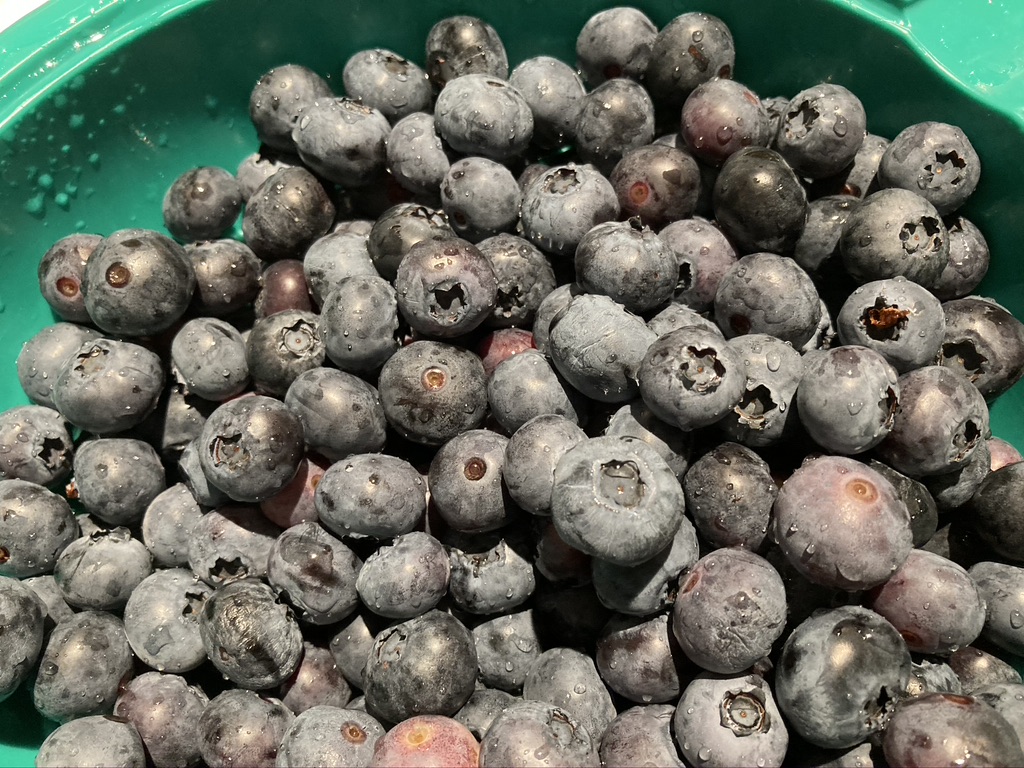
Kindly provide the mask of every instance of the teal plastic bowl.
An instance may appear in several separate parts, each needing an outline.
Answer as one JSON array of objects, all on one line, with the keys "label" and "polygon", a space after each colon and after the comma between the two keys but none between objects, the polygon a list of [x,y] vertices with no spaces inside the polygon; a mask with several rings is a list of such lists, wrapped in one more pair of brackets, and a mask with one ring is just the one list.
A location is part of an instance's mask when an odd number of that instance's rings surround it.
[{"label": "teal plastic bowl", "polygon": [[[17,382],[13,363],[25,339],[55,319],[38,293],[36,275],[39,258],[56,239],[75,231],[105,234],[128,226],[162,228],[161,200],[172,179],[195,165],[218,165],[232,170],[258,143],[247,117],[248,94],[261,72],[284,62],[302,63],[331,78],[341,92],[340,72],[349,54],[366,47],[388,47],[422,64],[425,35],[435,20],[454,13],[471,13],[487,19],[502,35],[512,64],[542,52],[573,61],[576,34],[589,15],[611,4],[594,0],[505,2],[422,0],[304,0],[290,3],[268,0],[54,0],[0,35],[0,156],[0,350],[8,372],[0,378],[0,410],[28,402]],[[1016,0],[644,0],[635,3],[660,26],[684,11],[705,10],[728,22],[738,45],[735,77],[765,96],[788,95],[822,80],[850,87],[864,101],[870,131],[891,137],[908,124],[930,119],[960,124],[972,140],[982,160],[982,182],[965,211],[984,231],[993,252],[993,268],[979,292],[991,296],[1024,318],[1024,271],[1018,263],[1024,205],[1024,6]],[[0,705],[0,766],[29,766],[42,739],[55,726],[36,715],[24,689]],[[1024,388],[1003,396],[993,408],[993,432],[1024,449]]]}]

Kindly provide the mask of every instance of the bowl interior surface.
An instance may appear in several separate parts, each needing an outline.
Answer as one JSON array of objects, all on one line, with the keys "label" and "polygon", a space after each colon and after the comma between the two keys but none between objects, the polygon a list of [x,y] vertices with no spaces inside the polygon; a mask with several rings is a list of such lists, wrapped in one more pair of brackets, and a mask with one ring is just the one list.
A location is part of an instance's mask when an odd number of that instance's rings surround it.
[{"label": "bowl interior surface", "polygon": [[[477,14],[495,26],[507,46],[511,66],[533,55],[548,54],[573,62],[576,34],[589,16],[611,4],[594,0],[555,3],[539,0],[493,4],[477,0],[305,1],[293,4],[258,0],[128,0],[99,3],[53,2],[0,36],[0,50],[14,51],[12,70],[0,78],[0,300],[0,351],[8,372],[0,378],[0,410],[28,402],[14,375],[14,361],[25,339],[56,319],[38,293],[36,270],[39,258],[56,239],[76,231],[104,234],[128,227],[162,228],[161,200],[172,179],[196,165],[218,165],[232,171],[258,144],[248,118],[248,96],[257,78],[271,67],[288,62],[305,64],[329,78],[341,94],[341,70],[349,55],[365,47],[386,47],[423,65],[426,32],[439,18],[456,13]],[[986,233],[993,255],[993,267],[980,291],[1024,317],[1024,272],[1016,263],[1024,197],[1018,193],[1024,167],[1024,56],[1015,55],[1024,34],[1024,7],[1012,8],[1013,0],[997,0],[986,7],[969,0],[702,0],[646,0],[635,3],[660,27],[683,11],[700,10],[718,15],[730,25],[738,47],[735,77],[763,96],[790,95],[817,82],[834,81],[854,90],[866,107],[869,131],[891,138],[908,124],[932,119],[961,125],[982,159],[982,181],[965,212]],[[27,685],[0,706],[0,765],[30,764],[42,739],[54,726],[33,713]],[[1024,449],[1024,392],[1017,388],[993,405],[993,432]]]}]

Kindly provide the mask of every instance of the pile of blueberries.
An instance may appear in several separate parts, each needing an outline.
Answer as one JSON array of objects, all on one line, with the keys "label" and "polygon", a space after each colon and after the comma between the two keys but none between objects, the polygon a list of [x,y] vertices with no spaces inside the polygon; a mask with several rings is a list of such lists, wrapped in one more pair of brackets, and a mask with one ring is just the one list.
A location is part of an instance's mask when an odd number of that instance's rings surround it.
[{"label": "pile of blueberries", "polygon": [[890,140],[870,133],[862,102],[839,83],[817,83],[792,96],[763,98],[732,78],[736,54],[728,26],[708,13],[683,13],[660,30],[639,10],[619,6],[594,15],[578,34],[576,67],[543,55],[510,67],[497,30],[468,15],[441,19],[426,38],[425,69],[389,50],[362,50],[344,66],[344,98],[313,70],[287,63],[262,75],[251,94],[250,113],[262,145],[235,172],[200,166],[176,179],[163,200],[167,234],[141,229],[61,238],[40,260],[40,290],[61,321],[32,336],[16,361],[20,383],[33,404],[0,414],[0,700],[24,686],[42,716],[61,723],[41,747],[36,765],[238,766],[391,765],[555,766],[1024,765],[1024,585],[1024,464],[1012,445],[990,436],[988,404],[1024,375],[1024,325],[992,300],[972,295],[990,264],[984,235],[958,211],[980,181],[979,157],[961,129],[941,122],[915,123]]}]

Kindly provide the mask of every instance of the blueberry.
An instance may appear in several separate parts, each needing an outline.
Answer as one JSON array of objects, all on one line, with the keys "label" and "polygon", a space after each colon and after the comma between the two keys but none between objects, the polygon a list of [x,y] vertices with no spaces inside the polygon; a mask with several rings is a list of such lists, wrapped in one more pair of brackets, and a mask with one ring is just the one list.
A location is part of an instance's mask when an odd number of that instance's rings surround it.
[{"label": "blueberry", "polygon": [[68,545],[58,557],[54,570],[54,576],[64,598],[73,607],[92,610],[118,611],[124,607],[131,593],[140,582],[152,573],[152,562],[150,554],[140,540],[132,538],[127,528],[118,527],[75,540]]},{"label": "blueberry", "polygon": [[912,674],[907,687],[907,693],[912,697],[934,692],[962,693],[962,687],[961,682],[954,670],[944,662],[934,663],[922,659],[922,663],[912,663]]},{"label": "blueberry", "polygon": [[933,363],[939,353],[945,331],[945,317],[941,304],[929,290],[901,276],[870,282],[856,288],[844,302],[836,318],[837,331],[841,342],[848,345],[859,345],[879,352],[900,374]]},{"label": "blueberry", "polygon": [[988,244],[979,228],[972,222],[961,215],[955,214],[944,218],[949,238],[949,257],[946,265],[937,279],[932,282],[931,289],[937,297],[945,301],[967,296],[974,290],[986,275],[990,264],[990,252]]},{"label": "blueberry", "polygon": [[478,659],[480,678],[485,685],[515,694],[521,693],[525,676],[542,651],[541,641],[536,628],[533,611],[528,609],[485,620],[475,626],[472,631]]},{"label": "blueberry", "polygon": [[532,112],[528,103],[520,92],[501,77],[480,73],[468,73],[447,82],[437,97],[434,114],[437,133],[455,150],[468,155],[478,155],[500,162],[507,161],[522,154],[530,142],[534,129]]},{"label": "blueberry", "polygon": [[659,31],[652,46],[651,59],[645,74],[645,82],[653,97],[668,106],[681,107],[689,93],[702,83],[714,77],[729,78],[734,70],[736,53],[733,37],[726,23],[719,18],[708,13],[688,12],[675,17]]},{"label": "blueberry", "polygon": [[55,626],[75,614],[74,610],[66,603],[52,575],[43,575],[22,579],[21,583],[32,591],[42,612],[44,638],[48,636]]},{"label": "blueberry", "polygon": [[281,401],[259,395],[253,395],[224,403],[215,410],[204,426],[199,442],[199,462],[208,480],[235,500],[242,502],[258,502],[281,490],[293,477],[303,454],[304,439],[301,420]]},{"label": "blueberry", "polygon": [[172,235],[183,241],[211,240],[220,237],[233,226],[241,211],[244,200],[237,180],[230,172],[215,166],[201,166],[185,172],[176,179],[167,191],[163,200],[163,216],[165,225]]},{"label": "blueberry", "polygon": [[560,535],[571,545],[593,556],[620,565],[635,565],[655,557],[681,525],[684,502],[683,492],[675,474],[658,452],[643,441],[634,438],[609,436],[589,439],[570,448],[556,464],[554,488],[552,494],[552,517]]},{"label": "blueberry", "polygon": [[550,168],[531,182],[524,190],[521,212],[521,225],[524,236],[545,251],[560,256],[574,254],[577,245],[584,235],[595,225],[618,218],[620,209],[616,193],[608,179],[593,165],[568,163]]},{"label": "blueberry", "polygon": [[325,297],[318,324],[327,357],[342,370],[354,373],[373,371],[383,365],[399,347],[397,336],[399,323],[397,294],[391,284],[376,275],[355,275],[341,280]]},{"label": "blueberry", "polygon": [[182,674],[198,667],[207,659],[199,628],[199,614],[206,600],[212,592],[211,588],[196,579],[192,573],[182,568],[169,568],[155,571],[137,585],[128,599],[124,612],[124,629],[128,642],[136,656],[147,665],[161,672]]},{"label": "blueberry", "polygon": [[299,257],[309,245],[328,231],[335,217],[335,206],[320,181],[309,171],[302,167],[289,167],[276,172],[260,185],[248,200],[243,217],[242,228],[246,244],[261,258],[268,261]]},{"label": "blueberry", "polygon": [[844,267],[854,279],[862,283],[901,275],[928,288],[938,279],[948,262],[949,244],[948,233],[939,213],[927,199],[906,189],[884,189],[867,196],[850,214],[840,236],[839,245]]},{"label": "blueberry", "polygon": [[441,182],[451,165],[449,154],[436,130],[434,116],[426,112],[413,112],[395,123],[388,137],[386,149],[386,166],[392,177],[405,189],[415,194],[436,196]]},{"label": "blueberry", "polygon": [[51,573],[59,556],[66,547],[78,537],[79,530],[73,513],[64,497],[52,492],[37,484],[21,479],[1,479],[0,484],[0,569],[0,576],[21,578]]},{"label": "blueberry", "polygon": [[743,547],[757,553],[764,548],[772,518],[772,510],[778,491],[768,464],[752,450],[736,443],[722,442],[691,464],[683,479],[686,507],[702,536],[713,545],[720,547]]},{"label": "blueberry", "polygon": [[451,716],[463,706],[473,692],[477,669],[476,653],[472,635],[459,620],[438,610],[432,610],[422,615],[384,630],[377,635],[367,660],[364,675],[364,689],[368,711],[378,713],[383,720],[396,723],[417,714],[440,714]]},{"label": "blueberry", "polygon": [[272,262],[264,269],[261,278],[261,287],[254,302],[253,310],[257,321],[287,310],[314,312],[315,308],[309,285],[305,277],[304,264],[300,259],[286,258]]},{"label": "blueberry", "polygon": [[[812,181],[810,188],[812,195],[840,195],[861,199],[881,188],[877,173],[881,159],[890,144],[889,139],[871,133],[867,133],[850,164],[834,175]],[[788,105],[787,99],[782,106],[784,110]]]},{"label": "blueberry", "polygon": [[969,694],[988,685],[1002,683],[1021,684],[1021,676],[1012,665],[988,652],[972,646],[967,646],[954,652],[949,658],[949,664],[961,681],[963,693]]},{"label": "blueberry", "polygon": [[331,88],[326,81],[309,68],[296,64],[288,64],[274,68],[263,74],[251,92],[249,104],[249,115],[260,141],[276,149],[291,152],[296,151],[292,135],[293,128],[306,106],[316,99],[328,98],[332,96]]},{"label": "blueberry", "polygon": [[329,293],[337,287],[341,280],[353,276],[379,276],[369,255],[366,235],[355,232],[342,232],[330,232],[313,242],[306,251],[302,260],[303,272],[311,295],[316,304],[322,306]]},{"label": "blueberry", "polygon": [[649,346],[638,371],[640,393],[646,405],[662,420],[686,430],[709,425],[718,420],[739,402],[744,389],[745,379],[742,358],[717,335],[696,326],[687,326],[661,336]]},{"label": "blueberry", "polygon": [[1021,599],[1021,586],[1024,582],[1024,570],[1020,566],[983,560],[969,569],[970,578],[976,586],[985,610],[983,627],[980,631],[982,638],[998,648],[1019,656],[1024,648],[1024,603]]},{"label": "blueberry", "polygon": [[667,704],[652,704],[644,706],[636,706],[621,712],[607,727],[600,745],[600,756],[603,765],[642,765],[647,764],[663,766],[667,768],[683,768],[684,764],[679,756],[678,749],[671,733],[672,718],[675,706]]},{"label": "blueberry", "polygon": [[136,727],[130,722],[122,718],[108,715],[90,715],[63,724],[50,733],[40,746],[34,764],[40,768],[86,768],[99,765],[116,765],[128,768],[144,768],[147,764],[147,753]]},{"label": "blueberry", "polygon": [[52,389],[58,374],[65,361],[79,349],[86,341],[98,339],[102,336],[97,330],[68,322],[59,322],[44,328],[34,335],[22,346],[16,361],[18,379],[22,389],[33,403],[42,406],[53,408]]},{"label": "blueberry", "polygon": [[[259,186],[268,178],[281,169],[301,165],[301,161],[294,153],[294,146],[288,151],[278,150],[261,143],[259,150],[246,156],[239,164],[235,173],[244,202],[248,200]],[[292,138],[290,125],[288,131],[288,139]]]},{"label": "blueberry", "polygon": [[577,114],[586,92],[578,73],[566,63],[549,56],[537,56],[524,60],[514,68],[509,76],[509,83],[520,92],[531,109],[534,123],[533,142],[543,149],[554,149],[573,141]]},{"label": "blueberry", "polygon": [[770,139],[768,115],[758,96],[748,87],[732,79],[715,77],[697,86],[687,97],[682,109],[680,133],[687,147],[697,159],[718,167],[731,155],[743,147],[768,147]]},{"label": "blueberry", "polygon": [[351,56],[345,64],[342,75],[345,91],[349,97],[379,111],[393,123],[412,113],[428,110],[433,102],[432,89],[425,70],[390,50],[377,48],[359,51]]},{"label": "blueberry", "polygon": [[196,277],[196,287],[193,293],[192,310],[197,314],[214,317],[223,317],[251,304],[259,293],[262,264],[247,244],[228,239],[220,239],[186,244],[185,251],[193,266]]},{"label": "blueberry", "polygon": [[384,447],[386,420],[376,389],[371,385],[351,374],[329,368],[319,367],[306,371],[295,378],[285,394],[284,402],[301,421],[307,449],[334,461],[353,454],[379,451]]},{"label": "blueberry", "polygon": [[1024,325],[1006,309],[991,300],[978,297],[967,297],[942,303],[942,311],[945,318],[945,331],[937,360],[939,364],[964,374],[988,400],[994,399],[1014,385],[1024,374]]},{"label": "blueberry", "polygon": [[572,298],[583,292],[574,283],[562,283],[545,296],[538,306],[532,325],[533,346],[546,355],[550,355],[550,330],[556,319],[560,319],[561,312],[566,309]]},{"label": "blueberry", "polygon": [[450,571],[449,558],[440,542],[432,535],[419,531],[400,534],[390,544],[382,545],[370,556],[359,570],[355,588],[363,604],[377,615],[393,619],[409,619],[423,615],[435,607],[448,590]]},{"label": "blueberry", "polygon": [[655,337],[642,320],[609,297],[584,293],[573,298],[565,309],[554,317],[549,330],[549,353],[556,368],[575,389],[593,399],[603,402],[623,402],[634,398],[638,390],[637,377],[645,352]]},{"label": "blueberry", "polygon": [[200,760],[198,721],[209,702],[208,697],[198,688],[190,684],[181,676],[148,671],[130,681],[118,697],[114,710],[115,716],[126,720],[136,728],[152,764],[161,768],[178,765],[183,766],[198,764]]},{"label": "blueberry", "polygon": [[277,699],[262,696],[247,690],[226,690],[211,700],[198,720],[199,739],[198,743],[203,762],[213,768],[225,768],[236,765],[258,766],[262,768],[273,766],[285,735],[295,719],[295,715]]},{"label": "blueberry", "polygon": [[189,565],[196,576],[214,587],[241,578],[265,578],[267,571],[267,558],[275,540],[282,531],[255,508],[247,506],[223,506],[204,515],[194,524],[188,538],[187,548]]},{"label": "blueberry", "polygon": [[442,519],[456,531],[479,532],[494,530],[510,522],[516,510],[506,499],[502,483],[502,467],[505,449],[508,439],[497,433],[482,428],[463,431],[446,442],[435,455],[430,465],[429,484],[432,502]]},{"label": "blueberry", "polygon": [[30,675],[42,649],[44,637],[44,619],[42,602],[28,586],[13,578],[0,577],[0,619],[4,628],[4,642],[0,655],[0,701],[7,699]]},{"label": "blueberry", "polygon": [[202,450],[198,436],[185,445],[178,459],[176,468],[178,473],[189,492],[195,499],[197,503],[204,507],[215,507],[228,503],[231,499],[226,493],[210,482],[203,469],[199,454]]},{"label": "blueberry", "polygon": [[684,758],[692,764],[714,766],[751,765],[780,766],[785,763],[789,741],[789,733],[768,683],[760,675],[750,674],[740,677],[723,677],[702,673],[687,685],[673,715],[676,742]]},{"label": "blueberry", "polygon": [[636,400],[622,406],[610,416],[604,432],[605,436],[627,436],[644,441],[658,452],[681,481],[686,472],[690,456],[691,441],[688,434],[680,431],[656,417],[642,400]]},{"label": "blueberry", "polygon": [[554,481],[554,471],[558,461],[567,450],[585,438],[585,433],[572,420],[557,414],[542,414],[531,419],[519,427],[512,435],[505,447],[502,469],[502,478],[511,498],[521,507],[532,514],[549,515]]},{"label": "blueberry", "polygon": [[859,199],[849,195],[834,195],[820,197],[809,202],[805,226],[794,246],[792,257],[808,274],[817,275],[822,282],[839,279],[833,276],[841,261],[839,254],[839,238],[852,210],[859,204]]},{"label": "blueberry", "polygon": [[249,374],[245,354],[245,344],[240,333],[230,323],[214,318],[195,318],[185,323],[174,337],[171,347],[171,359],[173,368],[191,393],[212,401],[226,400],[244,391],[249,383]]},{"label": "blueberry", "polygon": [[282,704],[298,715],[316,706],[329,706],[344,707],[352,697],[352,692],[347,682],[338,669],[331,652],[326,648],[315,645],[308,641],[304,641],[302,660],[299,667],[280,688]]},{"label": "blueberry", "polygon": [[964,464],[950,472],[926,477],[923,482],[933,497],[938,508],[944,512],[957,509],[968,502],[991,470],[991,455],[987,440],[982,440]]},{"label": "blueberry", "polygon": [[460,236],[475,243],[504,231],[509,231],[518,220],[521,201],[521,191],[514,176],[504,165],[484,157],[466,157],[452,163],[439,185],[442,206],[455,232]]},{"label": "blueberry", "polygon": [[37,405],[29,405],[13,408],[0,414],[0,475],[0,479],[19,479],[43,485],[50,485],[62,479],[70,472],[74,448],[67,424],[58,412],[50,408]]},{"label": "blueberry", "polygon": [[440,20],[431,27],[426,38],[426,55],[428,76],[436,89],[444,87],[449,81],[469,74],[480,73],[503,78],[508,76],[508,58],[500,36],[491,25],[479,18],[467,15],[454,15]]},{"label": "blueberry", "polygon": [[598,752],[599,741],[592,737],[587,727],[573,713],[557,706],[540,701],[524,700],[511,705],[495,718],[480,744],[479,768],[498,768],[502,766],[525,768],[554,764],[568,766],[595,767],[601,764]]},{"label": "blueberry", "polygon": [[655,137],[654,106],[650,96],[642,85],[623,76],[607,80],[586,94],[582,100],[574,129],[577,153],[584,162],[591,163],[605,173],[610,173],[626,152],[651,143]]},{"label": "blueberry", "polygon": [[928,542],[936,532],[938,524],[938,510],[935,500],[925,485],[899,472],[880,461],[871,458],[867,463],[869,467],[878,472],[890,482],[897,494],[905,503],[910,513],[914,547],[919,547]]},{"label": "blueberry", "polygon": [[750,146],[739,149],[727,158],[714,182],[712,196],[714,215],[719,225],[740,251],[746,253],[765,251],[775,253],[786,253],[793,249],[804,227],[807,213],[807,194],[796,173],[779,153],[770,149]]},{"label": "blueberry", "polygon": [[658,31],[654,23],[640,10],[630,7],[614,7],[596,13],[585,22],[576,39],[576,64],[590,86],[597,86],[609,79],[624,77],[641,80],[651,58],[651,50]]},{"label": "blueberry", "polygon": [[729,339],[727,346],[741,355],[746,376],[744,391],[735,407],[720,420],[718,425],[727,436],[745,445],[756,448],[775,444],[794,432],[793,406],[797,399],[798,387],[806,369],[806,360],[788,343],[768,334],[751,333]]},{"label": "blueberry", "polygon": [[697,164],[687,152],[673,147],[650,144],[627,151],[612,169],[609,177],[618,198],[621,209],[626,216],[637,216],[645,225],[658,228],[675,221],[689,219],[695,211],[700,185],[700,172]]},{"label": "blueberry", "polygon": [[413,203],[399,203],[383,212],[374,223],[367,240],[368,252],[379,274],[385,279],[394,280],[403,257],[414,245],[425,240],[445,240],[455,236],[443,212]]},{"label": "blueberry", "polygon": [[822,83],[801,91],[792,98],[784,114],[775,139],[775,147],[799,175],[810,178],[824,178],[838,173],[852,162],[866,135],[866,113],[860,101],[850,90],[836,83]]},{"label": "blueberry", "polygon": [[[775,692],[780,709],[793,729],[806,740],[819,746],[835,749],[852,746],[885,729],[897,698],[907,685],[911,672],[911,655],[895,628],[876,613],[858,606],[844,606],[815,614],[794,629],[783,647],[775,672]],[[857,669],[859,674],[850,674],[849,669]]]},{"label": "blueberry", "polygon": [[564,416],[576,423],[582,421],[583,403],[574,389],[566,384],[556,373],[544,355],[536,350],[528,349],[511,357],[497,366],[487,381],[487,393],[492,415],[507,432],[513,433],[529,420],[543,414],[552,414]]},{"label": "blueberry", "polygon": [[88,323],[90,319],[84,303],[81,285],[86,263],[91,255],[102,240],[102,235],[76,233],[61,238],[51,246],[41,258],[37,272],[40,293],[51,309],[64,320],[77,323]]},{"label": "blueberry", "polygon": [[998,557],[1016,563],[1024,563],[1024,540],[1021,536],[1018,520],[1019,510],[1018,500],[1024,483],[1024,464],[1011,464],[989,474],[980,484],[969,503],[969,518],[970,528],[986,547],[990,548]]},{"label": "blueberry", "polygon": [[476,615],[492,615],[508,612],[520,606],[533,594],[536,584],[533,565],[528,557],[524,539],[511,533],[495,541],[496,536],[485,535],[457,538],[455,544],[447,547],[451,570],[449,593],[456,608]]},{"label": "blueberry", "polygon": [[107,333],[130,336],[152,335],[167,329],[177,321],[188,309],[196,283],[195,271],[182,246],[158,232],[138,228],[117,231],[101,241],[87,261],[82,280],[82,289],[86,309],[92,322]]},{"label": "blueberry", "polygon": [[321,522],[336,534],[346,536],[371,536],[383,539],[407,533],[414,529],[425,513],[426,502],[424,481],[417,470],[404,459],[386,454],[363,454],[349,457],[333,464],[327,469],[317,486],[314,501]]},{"label": "blueberry", "polygon": [[681,682],[686,665],[669,623],[670,619],[667,614],[660,614],[650,619],[617,614],[606,625],[597,639],[595,655],[596,665],[604,682],[611,690],[633,702],[646,704],[677,701],[681,691]]},{"label": "blueberry", "polygon": [[394,282],[400,313],[414,329],[426,335],[445,338],[462,335],[481,325],[493,311],[496,303],[497,283],[495,273],[486,257],[470,242],[457,238],[451,238],[443,241],[429,240],[412,246],[402,259]]},{"label": "blueberry", "polygon": [[685,304],[674,301],[667,305],[662,310],[651,317],[647,324],[648,328],[660,337],[672,331],[688,327],[696,327],[708,331],[718,338],[724,340],[724,336],[715,321],[694,310]]},{"label": "blueberry", "polygon": [[531,323],[542,301],[557,285],[555,276],[547,257],[530,242],[516,235],[501,233],[476,243],[478,248],[488,260],[494,272],[498,284],[495,309],[486,321],[491,326],[527,326]]},{"label": "blueberry", "polygon": [[51,632],[39,661],[38,673],[32,685],[32,696],[35,707],[44,717],[61,722],[92,715],[105,714],[112,712],[121,685],[133,676],[133,658],[121,619],[110,613],[84,610],[63,621]]},{"label": "blueberry", "polygon": [[483,738],[495,718],[509,706],[522,699],[502,690],[490,688],[479,688],[473,693],[468,701],[454,716],[454,720],[465,726],[477,741]]},{"label": "blueberry", "polygon": [[883,187],[896,187],[911,191],[924,197],[944,216],[960,207],[972,194],[980,178],[980,162],[977,154],[968,138],[960,128],[944,123],[931,121],[914,124],[904,129],[894,138],[882,157],[878,171],[879,181]]},{"label": "blueberry", "polygon": [[369,764],[373,756],[375,746],[386,731],[377,720],[363,712],[326,705],[320,705],[308,709],[295,717],[282,739],[275,763],[283,768],[307,768],[314,765],[333,765],[344,766]]},{"label": "blueberry", "polygon": [[351,99],[324,98],[315,100],[306,106],[293,131],[293,139],[299,156],[305,165],[323,178],[349,188],[368,186],[385,167],[385,144],[391,129],[386,117],[378,110],[367,104]]},{"label": "blueberry", "polygon": [[943,366],[931,365],[909,371],[898,378],[900,398],[892,430],[878,448],[879,457],[897,470],[914,478],[954,471],[965,463],[989,430],[989,416],[983,397],[967,378]]},{"label": "blueberry", "polygon": [[464,431],[478,426],[484,417],[486,402],[483,366],[478,356],[466,350],[445,343],[430,341],[415,341],[399,350],[387,360],[380,372],[378,388],[385,414],[390,425],[403,436],[416,442],[432,445],[441,444]]},{"label": "blueberry", "polygon": [[531,667],[523,686],[524,699],[545,702],[573,714],[598,743],[608,724],[614,719],[616,712],[610,693],[603,682],[592,658],[572,648],[553,648],[541,654]]}]

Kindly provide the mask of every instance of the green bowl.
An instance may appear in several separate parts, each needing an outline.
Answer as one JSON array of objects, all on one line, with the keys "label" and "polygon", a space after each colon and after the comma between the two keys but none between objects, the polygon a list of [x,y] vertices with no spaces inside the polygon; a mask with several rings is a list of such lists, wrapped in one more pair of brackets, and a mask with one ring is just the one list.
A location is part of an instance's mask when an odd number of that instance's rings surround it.
[{"label": "green bowl", "polygon": [[[39,258],[55,240],[76,230],[104,234],[127,226],[162,228],[161,198],[174,177],[195,165],[219,165],[231,170],[258,145],[247,115],[248,95],[259,74],[285,61],[304,64],[331,78],[341,92],[340,72],[348,56],[364,47],[388,47],[422,64],[425,34],[437,19],[456,13],[481,15],[501,33],[512,63],[546,52],[572,62],[576,34],[589,15],[611,4],[600,0],[491,2],[480,0],[306,0],[291,3],[251,0],[55,0],[0,34],[0,53],[7,68],[0,80],[0,345],[9,372],[0,378],[0,410],[28,402],[17,382],[13,363],[25,339],[55,319],[37,291],[36,269]],[[864,101],[870,131],[891,137],[908,124],[932,119],[961,125],[972,140],[983,162],[982,181],[965,212],[987,236],[995,262],[981,290],[1024,317],[1024,271],[1015,262],[1024,210],[1024,50],[1024,7],[1014,0],[642,0],[636,4],[660,26],[684,11],[705,10],[728,22],[738,44],[735,76],[764,96],[789,95],[820,81],[834,81],[852,89]],[[36,716],[24,689],[0,705],[0,766],[29,765],[44,736],[55,726]],[[993,433],[1024,448],[1024,388],[1006,394],[993,408]]]}]

